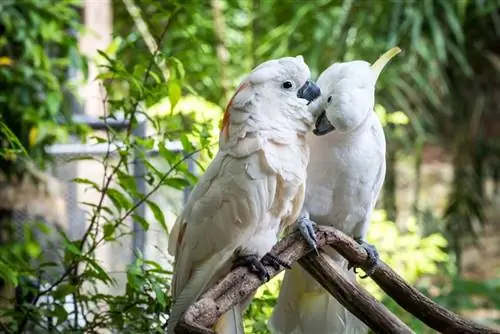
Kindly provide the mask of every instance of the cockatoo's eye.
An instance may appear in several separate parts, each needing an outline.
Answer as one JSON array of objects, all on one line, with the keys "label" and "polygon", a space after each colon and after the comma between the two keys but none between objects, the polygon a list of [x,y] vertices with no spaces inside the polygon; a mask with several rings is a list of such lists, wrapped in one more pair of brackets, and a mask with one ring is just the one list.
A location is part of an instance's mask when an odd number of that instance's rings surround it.
[{"label": "cockatoo's eye", "polygon": [[291,89],[293,87],[293,83],[290,81],[286,81],[282,83],[282,87],[285,89]]},{"label": "cockatoo's eye", "polygon": [[327,100],[327,103],[330,104],[332,100],[332,96],[329,96]]}]

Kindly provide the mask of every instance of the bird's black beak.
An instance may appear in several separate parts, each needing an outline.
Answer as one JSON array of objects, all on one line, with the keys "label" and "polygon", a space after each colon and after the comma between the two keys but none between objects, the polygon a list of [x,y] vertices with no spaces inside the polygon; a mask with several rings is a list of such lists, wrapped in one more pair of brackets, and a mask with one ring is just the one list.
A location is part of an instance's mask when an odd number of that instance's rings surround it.
[{"label": "bird's black beak", "polygon": [[313,130],[313,133],[318,136],[321,136],[326,134],[334,130],[335,130],[335,128],[328,120],[326,116],[326,112],[327,111],[323,110],[316,120],[315,127]]},{"label": "bird's black beak", "polygon": [[308,104],[312,102],[315,99],[320,96],[321,92],[319,86],[318,86],[313,82],[311,80],[307,80],[303,86],[298,90],[297,95],[298,98],[306,99],[308,102]]}]

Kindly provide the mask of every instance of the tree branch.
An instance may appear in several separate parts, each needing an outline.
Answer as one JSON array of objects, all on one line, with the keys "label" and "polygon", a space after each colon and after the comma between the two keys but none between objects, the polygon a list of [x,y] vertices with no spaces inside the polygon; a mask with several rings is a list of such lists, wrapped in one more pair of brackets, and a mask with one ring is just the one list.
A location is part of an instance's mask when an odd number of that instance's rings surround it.
[{"label": "tree branch", "polygon": [[392,313],[380,302],[362,287],[346,278],[342,271],[337,269],[338,266],[333,261],[324,251],[320,250],[319,257],[313,251],[307,254],[298,261],[300,265],[324,287],[327,291],[353,314],[376,333],[392,334],[407,333],[414,333],[411,329]]},{"label": "tree branch", "polygon": [[[469,333],[500,334],[492,329],[480,325],[466,319],[440,306],[411,286],[383,262],[379,260],[379,265],[375,271],[370,277],[390,296],[401,306],[430,327],[442,333]],[[188,308],[183,319],[176,328],[176,333],[215,333],[209,329],[215,324],[219,317],[263,284],[259,279],[246,268],[240,267],[233,270],[220,281],[201,296],[199,300]],[[299,262],[324,286],[347,308],[351,307],[351,312],[355,314],[369,326],[374,326],[373,321],[368,319],[369,313],[376,312],[380,314],[386,314],[387,310],[382,309],[379,305],[364,297],[362,310],[364,314],[363,318],[353,307],[348,305],[350,299],[358,304],[361,300],[359,296],[365,293],[353,284],[350,288],[336,286],[331,283],[339,278],[332,279],[332,275],[338,274],[331,266],[312,253]],[[359,244],[343,233],[331,227],[316,226],[316,234],[319,248],[329,244],[350,262],[363,269],[367,269],[369,265],[366,252]],[[310,253],[310,249],[298,232],[294,232],[278,242],[270,253],[290,265]],[[390,333],[395,333],[395,327],[389,330],[386,318],[378,323],[376,328],[377,332]],[[277,275],[280,271],[268,266],[267,269],[271,277]],[[396,323],[401,330],[396,333],[410,333],[407,329]],[[339,294],[345,294],[346,298],[340,298]]]}]

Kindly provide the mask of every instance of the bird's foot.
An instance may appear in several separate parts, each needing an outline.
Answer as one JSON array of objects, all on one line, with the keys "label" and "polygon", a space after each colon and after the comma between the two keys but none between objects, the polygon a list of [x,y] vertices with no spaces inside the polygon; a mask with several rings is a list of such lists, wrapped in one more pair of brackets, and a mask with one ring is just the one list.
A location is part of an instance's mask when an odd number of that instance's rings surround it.
[{"label": "bird's foot", "polygon": [[303,216],[302,216],[297,219],[297,227],[303,237],[311,248],[314,249],[317,254],[320,254],[318,253],[317,244],[317,239],[315,233],[314,227],[315,223],[308,218]]},{"label": "bird's foot", "polygon": [[274,256],[269,253],[266,253],[259,262],[258,255],[247,255],[238,257],[234,263],[231,269],[241,266],[246,266],[250,271],[258,276],[262,280],[266,282],[269,281],[270,277],[269,273],[265,267],[266,265],[270,266],[276,270],[280,270],[280,266],[290,269],[291,268],[289,264]]},{"label": "bird's foot", "polygon": [[262,264],[269,266],[270,266],[276,270],[281,270],[280,266],[285,267],[283,268],[291,269],[291,267],[289,264],[275,256],[269,253],[266,253],[261,260]]},{"label": "bird's foot", "polygon": [[[376,269],[378,265],[379,256],[378,252],[374,246],[365,242],[362,238],[354,238],[355,241],[363,247],[366,251],[368,256],[369,268],[365,271],[365,275],[364,276],[360,276],[360,278],[364,279],[372,275],[373,273]],[[358,273],[356,267],[349,263],[348,268],[349,271],[352,267],[354,272],[354,273]]]},{"label": "bird's foot", "polygon": [[270,276],[262,261],[260,261],[257,255],[245,255],[237,258],[233,264],[232,269],[238,267],[243,266],[247,267],[250,271],[258,276],[260,280],[267,282],[270,278]]}]

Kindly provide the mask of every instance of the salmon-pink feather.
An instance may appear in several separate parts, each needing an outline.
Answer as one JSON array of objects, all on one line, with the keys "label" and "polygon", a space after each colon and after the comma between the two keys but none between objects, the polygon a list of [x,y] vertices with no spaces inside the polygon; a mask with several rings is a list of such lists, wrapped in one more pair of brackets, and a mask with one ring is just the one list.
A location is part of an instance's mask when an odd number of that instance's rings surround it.
[{"label": "salmon-pink feather", "polygon": [[227,137],[229,132],[229,123],[230,115],[229,110],[232,104],[234,99],[240,91],[249,86],[249,82],[244,82],[244,83],[240,85],[240,86],[229,101],[224,112],[223,117],[219,125],[219,127],[221,130],[221,134]]}]

